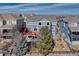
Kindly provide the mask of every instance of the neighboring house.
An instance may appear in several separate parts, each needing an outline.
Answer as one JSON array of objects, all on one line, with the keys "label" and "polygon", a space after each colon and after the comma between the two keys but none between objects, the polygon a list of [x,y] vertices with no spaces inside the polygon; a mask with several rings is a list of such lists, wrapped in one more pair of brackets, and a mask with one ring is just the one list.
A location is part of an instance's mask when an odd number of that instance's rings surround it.
[{"label": "neighboring house", "polygon": [[3,25],[5,26],[1,26],[0,29],[0,38],[3,39],[12,39],[13,34],[13,30],[14,26],[10,25],[12,26],[8,25]]},{"label": "neighboring house", "polygon": [[3,14],[1,15],[0,13],[0,20],[1,18],[0,23],[0,38],[3,39],[12,39],[13,31],[12,33],[14,26],[15,28],[16,23],[16,19],[10,15],[5,14],[7,15]]},{"label": "neighboring house", "polygon": [[50,28],[50,21],[46,20],[48,19],[43,18],[43,19],[35,21],[28,21],[30,22],[27,21],[26,27],[31,31],[36,31],[36,32],[40,30],[42,26],[48,26],[49,30]]},{"label": "neighboring house", "polygon": [[67,17],[67,20],[68,24],[71,34],[71,44],[74,45],[79,45],[79,16],[76,15],[76,16]]},{"label": "neighboring house", "polygon": [[[40,28],[43,26],[48,26],[48,27],[51,31],[53,36],[56,36],[56,32],[57,20],[55,15],[31,15],[33,16],[27,15],[22,16],[27,18],[23,20],[21,19],[23,23],[24,24],[22,24],[18,21],[19,23],[20,24],[17,26],[22,27],[20,25],[24,26],[22,25],[26,25],[25,24],[27,25],[23,27],[25,27],[31,32],[39,32]],[[63,19],[67,22],[62,21],[64,22],[61,22],[60,26],[61,24],[61,29],[65,35],[65,38],[66,36],[68,43],[69,41],[73,44],[79,43],[79,19],[78,21],[79,17],[77,16],[69,16],[71,15],[67,16]],[[11,30],[13,30],[13,28],[16,24],[17,25],[18,16],[16,16],[18,15],[14,16],[10,14],[0,14],[0,31],[1,35],[0,35],[2,38],[3,34],[2,36],[3,32],[7,32]],[[8,33],[7,35],[9,35]],[[75,42],[77,43],[74,43]]]},{"label": "neighboring house", "polygon": [[79,44],[79,24],[76,22],[73,23],[72,22],[70,27],[71,33],[72,44],[74,44],[72,45]]},{"label": "neighboring house", "polygon": [[26,26],[29,30],[29,31],[36,32],[40,32],[38,31],[42,28],[40,27],[47,26],[48,26],[49,30],[51,30],[53,36],[57,35],[56,34],[56,28],[57,22],[56,21],[52,21],[52,22],[45,18],[40,19],[42,20],[32,21],[27,21]]}]

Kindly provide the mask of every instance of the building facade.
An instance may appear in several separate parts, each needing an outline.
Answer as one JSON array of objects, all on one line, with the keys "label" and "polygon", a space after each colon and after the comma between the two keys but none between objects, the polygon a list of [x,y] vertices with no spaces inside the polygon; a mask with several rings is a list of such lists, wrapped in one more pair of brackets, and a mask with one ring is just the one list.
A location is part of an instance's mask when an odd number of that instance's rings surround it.
[{"label": "building facade", "polygon": [[[55,17],[50,15],[51,16],[47,15],[49,16],[46,15],[40,16],[41,15],[37,16],[33,15],[35,16],[30,16],[24,15],[24,17],[23,15],[24,19],[22,19],[17,22],[18,18],[18,16],[8,15],[0,15],[0,34],[1,32],[0,38],[2,36],[3,32],[11,32],[12,29],[13,31],[13,29],[17,24],[20,28],[21,26],[21,25],[25,27],[31,32],[39,32],[40,28],[43,26],[48,26],[48,27],[51,31],[54,38],[56,35],[56,28],[57,24],[56,15]],[[69,19],[71,19],[68,15],[67,17],[62,19],[65,20],[60,23],[61,29],[65,35],[65,38],[66,36],[68,43],[69,41],[72,42],[76,42],[77,41],[78,43],[79,39],[79,20],[77,19],[75,18],[77,17],[72,16],[72,20]],[[20,23],[23,22],[22,24]]]}]

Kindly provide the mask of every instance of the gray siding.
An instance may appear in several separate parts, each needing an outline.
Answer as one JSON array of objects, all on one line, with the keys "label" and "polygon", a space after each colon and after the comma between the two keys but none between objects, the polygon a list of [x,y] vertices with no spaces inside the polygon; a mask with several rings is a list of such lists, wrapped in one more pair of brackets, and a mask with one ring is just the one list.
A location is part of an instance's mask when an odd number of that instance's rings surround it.
[{"label": "gray siding", "polygon": [[30,31],[37,31],[33,29],[37,28],[36,29],[38,30],[37,26],[37,22],[28,22],[26,26]]}]

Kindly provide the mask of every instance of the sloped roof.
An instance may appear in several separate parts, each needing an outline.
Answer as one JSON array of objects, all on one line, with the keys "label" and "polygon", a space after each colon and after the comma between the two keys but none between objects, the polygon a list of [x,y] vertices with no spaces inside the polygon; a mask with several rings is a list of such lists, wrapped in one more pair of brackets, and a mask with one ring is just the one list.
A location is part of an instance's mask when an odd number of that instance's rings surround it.
[{"label": "sloped roof", "polygon": [[15,20],[17,19],[10,14],[0,14],[0,18],[6,20]]},{"label": "sloped roof", "polygon": [[51,21],[56,21],[56,16],[54,15],[35,15],[29,16],[31,15],[24,15],[27,17],[27,21],[39,21],[43,19],[45,19]]},{"label": "sloped roof", "polygon": [[4,25],[0,27],[0,29],[11,29],[16,25]]},{"label": "sloped roof", "polygon": [[26,36],[36,36],[38,34],[35,32],[28,32],[23,34]]},{"label": "sloped roof", "polygon": [[[44,18],[50,21],[57,21],[56,17],[59,16],[64,16],[65,17],[65,21],[66,20],[69,22],[79,22],[79,15],[38,15],[32,14],[34,15],[28,14],[24,14],[24,16],[25,16],[27,21],[38,21],[43,19]],[[9,20],[17,20],[17,19],[19,15],[20,14],[0,14],[0,20],[4,19]]]}]

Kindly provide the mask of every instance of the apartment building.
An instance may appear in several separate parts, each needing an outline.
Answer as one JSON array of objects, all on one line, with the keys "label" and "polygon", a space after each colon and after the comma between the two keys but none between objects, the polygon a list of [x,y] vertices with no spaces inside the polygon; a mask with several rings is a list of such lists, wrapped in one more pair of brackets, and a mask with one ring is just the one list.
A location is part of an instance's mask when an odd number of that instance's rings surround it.
[{"label": "apartment building", "polygon": [[79,45],[79,16],[72,16],[71,20],[67,22],[69,22],[69,27],[71,31],[71,37],[72,45]]},{"label": "apartment building", "polygon": [[[48,27],[51,31],[54,38],[56,36],[56,32],[57,20],[55,15],[31,15],[33,16],[29,15],[25,15],[23,16],[24,18],[23,23],[24,21],[23,25],[26,25],[23,27],[25,27],[29,30],[27,31],[34,32],[39,32],[39,29],[43,26],[48,26]],[[69,42],[76,44],[73,42],[77,42],[75,43],[79,42],[78,35],[79,37],[79,32],[78,34],[79,30],[79,25],[78,27],[79,23],[79,19],[78,21],[79,17],[79,16],[74,16],[70,15],[72,16],[69,15],[68,16],[64,16],[66,17],[62,19],[65,21],[61,21],[60,27],[61,25],[61,30],[64,32],[65,36],[66,37],[68,42],[71,41]],[[18,15],[12,14],[0,14],[0,34],[1,32],[0,37],[4,36],[5,39],[5,36],[11,35],[9,36],[13,35],[11,33],[13,29],[17,24],[17,20],[19,19],[18,16],[20,15],[16,14]],[[6,32],[11,34],[8,34],[6,35],[5,31]],[[5,35],[1,35],[4,33],[5,33]],[[18,26],[21,27],[21,26],[22,25]],[[20,24],[19,22],[18,24]]]},{"label": "apartment building", "polygon": [[13,28],[14,28],[16,24],[16,20],[13,16],[5,14],[0,14],[0,39],[12,39],[13,33],[12,34]]}]

